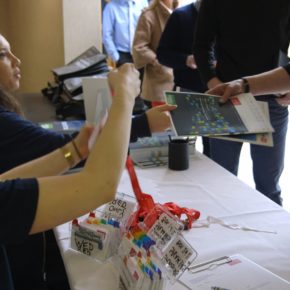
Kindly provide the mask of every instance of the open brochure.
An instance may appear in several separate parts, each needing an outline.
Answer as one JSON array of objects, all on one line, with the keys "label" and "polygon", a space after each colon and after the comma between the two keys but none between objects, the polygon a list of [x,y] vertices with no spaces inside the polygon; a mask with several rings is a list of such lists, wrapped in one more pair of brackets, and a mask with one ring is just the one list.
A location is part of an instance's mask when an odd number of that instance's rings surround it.
[{"label": "open brochure", "polygon": [[[266,146],[273,147],[274,143],[273,142],[273,137],[271,132],[267,132],[269,133],[262,133],[242,134],[235,135],[219,136],[214,136],[214,138],[215,138],[232,141],[241,142],[247,142],[251,144],[261,145]],[[260,106],[264,113],[267,118],[269,118],[269,114],[268,103],[266,102],[258,101],[258,105]]]},{"label": "open brochure", "polygon": [[221,257],[198,265],[194,265],[188,268],[180,278],[179,282],[184,285],[187,289],[198,290],[219,289],[236,290],[256,289],[263,290],[290,290],[290,283],[272,272],[266,269],[240,254],[236,254],[226,257]]},{"label": "open brochure", "polygon": [[181,136],[198,135],[202,136],[240,134],[274,132],[269,120],[255,99],[251,94],[241,94],[234,97],[224,104],[219,103],[219,97],[211,95],[196,93],[166,91],[165,95],[167,103],[177,105],[177,109],[170,112],[172,117],[173,127],[177,135]]}]

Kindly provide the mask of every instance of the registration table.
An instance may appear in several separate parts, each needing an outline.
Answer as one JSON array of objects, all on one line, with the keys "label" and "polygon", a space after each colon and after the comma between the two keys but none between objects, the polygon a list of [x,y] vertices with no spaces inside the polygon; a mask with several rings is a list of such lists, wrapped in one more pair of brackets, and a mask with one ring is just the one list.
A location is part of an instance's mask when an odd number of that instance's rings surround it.
[{"label": "registration table", "polygon": [[[190,168],[185,171],[172,171],[165,167],[161,167],[146,169],[136,169],[140,184],[144,192],[153,195],[155,201],[162,203],[173,201],[179,205],[197,209],[201,212],[201,217],[195,226],[200,226],[184,232],[184,236],[196,251],[198,255],[194,263],[199,263],[213,259],[238,253],[243,255],[287,280],[290,281],[290,213],[274,203],[253,189],[200,153],[196,153],[190,160]],[[82,254],[70,249],[70,224],[65,224],[56,228],[55,232],[64,261],[71,287],[76,290],[89,290],[93,289],[112,290],[118,289],[118,270],[110,263],[100,263]],[[207,221],[209,216],[219,219],[228,224],[236,224],[240,226],[258,230],[253,231],[238,229],[231,229],[215,223],[209,224]],[[130,180],[125,170],[121,180],[118,191],[133,195]],[[187,289],[177,282],[174,286],[175,290]]]}]

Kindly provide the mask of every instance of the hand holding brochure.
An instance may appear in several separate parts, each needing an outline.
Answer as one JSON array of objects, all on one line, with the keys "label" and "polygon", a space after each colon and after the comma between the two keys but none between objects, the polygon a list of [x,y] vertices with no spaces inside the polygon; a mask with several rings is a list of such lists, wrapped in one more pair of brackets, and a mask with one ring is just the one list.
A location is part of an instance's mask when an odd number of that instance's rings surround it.
[{"label": "hand holding brochure", "polygon": [[243,134],[255,133],[272,132],[274,131],[269,120],[265,115],[255,99],[251,94],[241,94],[234,97],[224,104],[219,103],[219,97],[211,95],[195,93],[181,92],[165,92],[165,95],[167,103],[177,105],[177,109],[170,112],[172,119],[174,129],[177,135],[183,136],[194,135],[208,136],[213,135],[220,135]]}]

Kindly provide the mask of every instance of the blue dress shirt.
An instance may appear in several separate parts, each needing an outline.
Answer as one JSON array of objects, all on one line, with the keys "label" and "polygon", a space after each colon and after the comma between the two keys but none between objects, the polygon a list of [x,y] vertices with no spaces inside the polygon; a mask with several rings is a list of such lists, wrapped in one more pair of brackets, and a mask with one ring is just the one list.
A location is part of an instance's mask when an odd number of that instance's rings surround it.
[{"label": "blue dress shirt", "polygon": [[[139,17],[141,13],[142,9],[148,6],[147,0],[111,0],[105,7],[103,13],[103,43],[107,53],[112,60],[116,62],[119,58],[119,54],[118,51],[125,52],[131,52],[131,44],[134,36],[132,33],[132,27],[134,27],[134,33],[136,28]],[[130,6],[129,1],[131,1],[131,6],[133,10],[130,17],[129,6]],[[134,22],[130,24],[130,18]]]}]

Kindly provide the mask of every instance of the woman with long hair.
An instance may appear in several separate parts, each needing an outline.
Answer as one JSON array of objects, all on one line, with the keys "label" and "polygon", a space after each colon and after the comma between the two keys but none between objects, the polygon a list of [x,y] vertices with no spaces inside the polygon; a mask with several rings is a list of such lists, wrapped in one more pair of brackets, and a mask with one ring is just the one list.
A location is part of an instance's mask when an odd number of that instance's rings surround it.
[{"label": "woman with long hair", "polygon": [[[56,133],[44,129],[24,118],[21,108],[12,94],[20,87],[21,73],[20,67],[21,62],[11,51],[9,42],[0,33],[0,133],[1,137],[0,142],[0,174],[5,172],[19,165],[44,155],[67,144],[66,147],[72,145],[72,154],[78,153],[77,158],[69,159],[71,167],[88,156],[88,141],[93,127],[85,126],[80,133],[71,144],[73,136]],[[61,257],[52,230],[29,236],[23,241],[6,245],[6,254],[9,258],[15,289],[20,290],[35,289],[39,290],[47,287],[50,289],[69,289]],[[175,107],[166,105],[162,107],[152,109],[144,114],[133,119],[131,134],[131,141],[136,141],[138,137],[148,136],[153,132],[166,129],[170,123],[166,111]],[[56,173],[60,173],[68,168],[65,168]],[[133,85],[132,90],[136,87]]]}]

